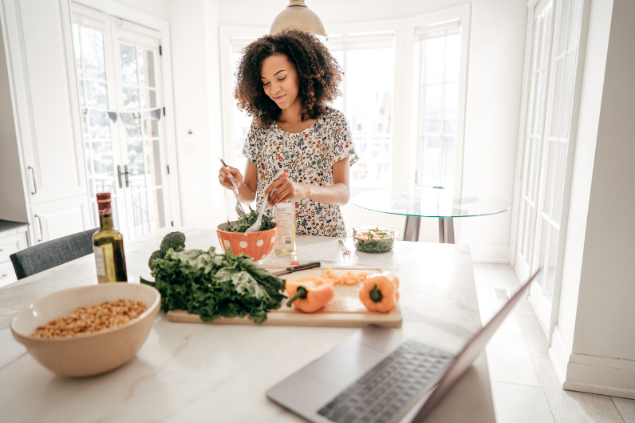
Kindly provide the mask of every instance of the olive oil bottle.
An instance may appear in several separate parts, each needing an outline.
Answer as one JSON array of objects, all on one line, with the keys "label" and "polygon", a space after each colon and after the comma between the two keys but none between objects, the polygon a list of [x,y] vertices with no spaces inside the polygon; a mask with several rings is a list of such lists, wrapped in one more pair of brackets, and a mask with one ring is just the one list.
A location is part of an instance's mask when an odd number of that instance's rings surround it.
[{"label": "olive oil bottle", "polygon": [[100,223],[100,228],[93,236],[93,245],[97,271],[98,283],[127,282],[127,275],[123,239],[123,235],[114,228],[112,216],[111,197],[111,193],[97,193],[97,199],[98,211]]}]

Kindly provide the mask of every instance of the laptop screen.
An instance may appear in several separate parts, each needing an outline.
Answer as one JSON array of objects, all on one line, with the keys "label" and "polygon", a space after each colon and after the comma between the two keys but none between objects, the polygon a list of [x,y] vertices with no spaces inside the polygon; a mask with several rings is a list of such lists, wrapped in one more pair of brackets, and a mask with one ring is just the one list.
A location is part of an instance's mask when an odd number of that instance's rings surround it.
[{"label": "laptop screen", "polygon": [[474,361],[483,350],[488,342],[523,295],[541,269],[539,269],[529,279],[485,326],[471,338],[449,367],[444,375],[434,390],[421,407],[419,411],[412,421],[415,422],[422,422],[442,399],[452,387],[471,366]]}]

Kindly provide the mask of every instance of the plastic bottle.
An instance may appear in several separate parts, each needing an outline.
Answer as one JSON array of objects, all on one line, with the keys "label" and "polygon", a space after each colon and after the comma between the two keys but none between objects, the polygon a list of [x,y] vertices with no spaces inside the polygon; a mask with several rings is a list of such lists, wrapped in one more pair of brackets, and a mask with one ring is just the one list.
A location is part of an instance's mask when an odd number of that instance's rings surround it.
[{"label": "plastic bottle", "polygon": [[[278,228],[278,235],[274,249],[275,255],[282,257],[289,256],[296,253],[296,233],[295,210],[295,200],[288,200],[284,202],[278,203],[275,207],[274,213]],[[280,177],[288,177],[288,175],[285,171]]]}]

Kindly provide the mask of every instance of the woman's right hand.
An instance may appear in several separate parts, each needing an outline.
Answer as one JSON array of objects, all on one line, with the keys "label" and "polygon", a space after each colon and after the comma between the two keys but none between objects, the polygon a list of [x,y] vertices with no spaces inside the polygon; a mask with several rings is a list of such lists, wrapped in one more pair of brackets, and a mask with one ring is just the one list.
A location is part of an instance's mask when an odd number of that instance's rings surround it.
[{"label": "woman's right hand", "polygon": [[230,166],[227,167],[221,167],[219,171],[219,180],[222,186],[229,190],[233,190],[233,186],[231,181],[230,176],[233,176],[238,189],[243,182],[243,177],[238,169]]}]

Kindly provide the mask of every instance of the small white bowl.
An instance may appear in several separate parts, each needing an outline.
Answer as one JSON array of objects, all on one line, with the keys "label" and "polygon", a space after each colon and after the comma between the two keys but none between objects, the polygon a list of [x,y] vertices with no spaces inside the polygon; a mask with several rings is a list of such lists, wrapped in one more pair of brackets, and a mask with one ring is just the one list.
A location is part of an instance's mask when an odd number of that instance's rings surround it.
[{"label": "small white bowl", "polygon": [[[78,377],[92,376],[107,372],[122,365],[134,357],[145,341],[151,329],[154,317],[160,309],[161,295],[155,288],[146,285],[125,283],[108,283],[68,289],[51,294],[35,301],[16,314],[11,323],[11,330],[14,338],[25,346],[30,354],[43,366],[54,373],[65,376]],[[31,336],[37,327],[44,325],[50,321],[71,314],[76,308],[99,305],[105,302],[114,302],[120,299],[127,299],[145,302],[147,309],[141,316],[126,324],[118,327],[75,337],[63,338],[35,338]]]}]

